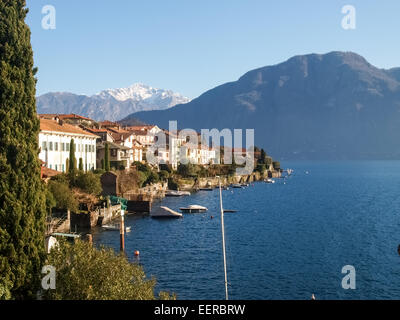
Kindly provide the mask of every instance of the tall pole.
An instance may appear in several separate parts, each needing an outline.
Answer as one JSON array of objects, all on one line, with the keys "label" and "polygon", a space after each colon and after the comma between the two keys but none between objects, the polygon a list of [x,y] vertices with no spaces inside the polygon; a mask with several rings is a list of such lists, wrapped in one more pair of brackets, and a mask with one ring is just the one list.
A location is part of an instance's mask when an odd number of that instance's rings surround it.
[{"label": "tall pole", "polygon": [[124,238],[124,234],[125,230],[124,225],[124,211],[125,210],[121,209],[121,215],[120,232],[120,251],[123,253],[125,251]]},{"label": "tall pole", "polygon": [[224,268],[225,286],[225,297],[227,301],[228,299],[228,287],[227,274],[226,255],[225,242],[224,223],[224,213],[222,199],[222,192],[221,179],[219,176],[219,182],[220,200],[221,220],[222,237],[223,255]]}]

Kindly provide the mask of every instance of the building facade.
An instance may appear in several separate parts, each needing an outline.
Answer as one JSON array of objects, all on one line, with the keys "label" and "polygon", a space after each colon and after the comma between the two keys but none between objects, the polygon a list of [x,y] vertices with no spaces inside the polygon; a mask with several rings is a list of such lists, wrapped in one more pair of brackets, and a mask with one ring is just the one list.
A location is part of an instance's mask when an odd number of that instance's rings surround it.
[{"label": "building facade", "polygon": [[74,139],[75,151],[75,157],[78,165],[80,159],[82,159],[84,171],[87,171],[96,169],[96,140],[98,136],[66,123],[58,118],[54,120],[44,119],[40,119],[39,145],[40,149],[39,157],[47,168],[61,172],[66,172],[67,168],[67,162],[69,161],[70,145],[72,139]]}]

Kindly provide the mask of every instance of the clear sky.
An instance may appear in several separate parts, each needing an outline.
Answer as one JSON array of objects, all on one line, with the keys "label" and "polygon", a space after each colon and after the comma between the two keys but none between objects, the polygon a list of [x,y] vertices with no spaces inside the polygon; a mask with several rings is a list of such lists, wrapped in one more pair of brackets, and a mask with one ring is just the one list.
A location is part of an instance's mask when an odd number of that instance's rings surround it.
[{"label": "clear sky", "polygon": [[[294,55],[312,53],[324,53],[335,50],[353,51],[362,55],[373,64],[382,68],[400,66],[400,0],[323,0],[158,0],[26,0],[30,11],[27,21],[32,31],[32,43],[35,55],[35,64],[39,68],[37,95],[52,91],[65,91],[91,95],[108,88],[126,87],[136,82],[141,82],[155,87],[177,91],[191,98],[195,98],[205,91],[223,83],[236,80],[246,72],[252,69],[281,62]],[[344,30],[340,24],[344,15],[341,11],[344,5],[353,5],[356,9],[356,30]],[[42,8],[46,5],[53,5],[56,10],[56,30],[46,30],[42,29]]]}]

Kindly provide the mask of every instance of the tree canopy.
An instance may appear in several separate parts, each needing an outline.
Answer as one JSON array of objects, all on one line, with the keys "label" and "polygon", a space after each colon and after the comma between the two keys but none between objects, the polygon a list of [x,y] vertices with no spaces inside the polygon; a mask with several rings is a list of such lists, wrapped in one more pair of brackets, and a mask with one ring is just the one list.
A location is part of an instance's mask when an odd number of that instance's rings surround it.
[{"label": "tree canopy", "polygon": [[35,297],[36,292],[40,284],[42,263],[45,257],[44,242],[46,209],[45,188],[40,178],[40,166],[38,156],[39,148],[38,144],[39,122],[36,112],[36,68],[34,68],[33,53],[30,41],[30,30],[25,21],[27,12],[25,0],[0,1],[0,299],[27,299]]}]

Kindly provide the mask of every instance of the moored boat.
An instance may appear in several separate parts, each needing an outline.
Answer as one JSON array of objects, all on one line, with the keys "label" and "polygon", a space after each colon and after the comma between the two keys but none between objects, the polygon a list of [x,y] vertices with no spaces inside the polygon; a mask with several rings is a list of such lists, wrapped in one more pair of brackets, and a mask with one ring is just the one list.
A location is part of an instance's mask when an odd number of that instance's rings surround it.
[{"label": "moored boat", "polygon": [[[102,226],[103,229],[109,231],[119,231],[120,229],[120,224],[107,224]],[[130,226],[126,226],[125,228],[125,232],[129,232],[131,231],[131,227]]]},{"label": "moored boat", "polygon": [[180,208],[181,211],[185,213],[198,213],[207,212],[208,210],[206,207],[198,205],[191,205],[187,207],[184,207]]},{"label": "moored boat", "polygon": [[153,218],[180,218],[184,216],[182,214],[171,209],[167,207],[163,206],[160,207],[153,210],[150,214],[150,216]]},{"label": "moored boat", "polygon": [[232,184],[231,187],[234,188],[242,188],[244,187],[240,184]]},{"label": "moored boat", "polygon": [[192,194],[188,191],[178,191],[172,190],[168,190],[165,192],[165,196],[168,197],[178,197],[191,195]]}]

